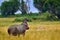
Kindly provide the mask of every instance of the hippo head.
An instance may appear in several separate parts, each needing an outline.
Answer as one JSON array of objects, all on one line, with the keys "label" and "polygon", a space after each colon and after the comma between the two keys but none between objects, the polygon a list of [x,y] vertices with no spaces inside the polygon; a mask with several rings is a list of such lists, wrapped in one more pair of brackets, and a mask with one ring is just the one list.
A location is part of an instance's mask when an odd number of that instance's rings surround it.
[{"label": "hippo head", "polygon": [[28,28],[30,27],[26,26],[26,30],[30,29]]},{"label": "hippo head", "polygon": [[29,28],[27,22],[30,21],[26,18],[24,19],[22,24],[23,24],[26,30],[30,29]]},{"label": "hippo head", "polygon": [[27,31],[29,28],[27,23],[23,23],[24,26]]}]

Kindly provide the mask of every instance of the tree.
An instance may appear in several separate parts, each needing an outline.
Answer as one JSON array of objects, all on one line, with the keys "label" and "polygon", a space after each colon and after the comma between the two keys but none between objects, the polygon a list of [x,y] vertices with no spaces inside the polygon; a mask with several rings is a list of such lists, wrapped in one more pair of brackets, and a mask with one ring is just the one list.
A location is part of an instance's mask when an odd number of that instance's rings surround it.
[{"label": "tree", "polygon": [[1,13],[3,16],[14,15],[14,14],[19,8],[20,3],[19,5],[20,2],[17,0],[13,0],[15,1],[4,1],[1,6]]},{"label": "tree", "polygon": [[1,8],[1,14],[2,16],[6,16],[7,15],[6,10],[7,12],[6,8],[6,4],[7,2],[6,1],[2,3]]},{"label": "tree", "polygon": [[48,11],[50,13],[56,15],[60,20],[60,0],[34,0],[34,6],[40,11],[44,12]]},{"label": "tree", "polygon": [[19,0],[9,0],[9,2],[12,2],[12,6],[13,10],[12,11],[12,15],[14,15],[14,14],[19,8],[20,4]]},{"label": "tree", "polygon": [[48,3],[48,12],[55,15],[60,19],[60,2],[59,4],[60,0],[49,0]]},{"label": "tree", "polygon": [[27,4],[23,1],[25,0],[19,0],[21,1],[19,9],[22,13],[22,14],[26,14],[28,10]]},{"label": "tree", "polygon": [[48,1],[44,0],[34,0],[34,6],[41,12],[45,12],[47,9],[47,3],[46,2]]}]

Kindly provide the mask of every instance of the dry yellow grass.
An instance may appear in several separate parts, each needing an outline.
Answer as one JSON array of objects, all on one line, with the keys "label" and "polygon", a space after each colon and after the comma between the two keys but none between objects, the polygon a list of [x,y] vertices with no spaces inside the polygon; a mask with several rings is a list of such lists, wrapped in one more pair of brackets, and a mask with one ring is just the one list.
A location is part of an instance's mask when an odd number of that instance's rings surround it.
[{"label": "dry yellow grass", "polygon": [[56,21],[52,22],[47,21],[49,22],[44,22],[36,21],[30,22],[28,23],[30,28],[30,29],[26,31],[26,34],[23,38],[22,34],[20,37],[14,36],[9,36],[7,32],[8,27],[13,24],[21,24],[19,22],[17,23],[18,22],[14,23],[12,21],[16,18],[0,18],[0,40],[60,40],[60,22],[59,21],[55,22]]}]

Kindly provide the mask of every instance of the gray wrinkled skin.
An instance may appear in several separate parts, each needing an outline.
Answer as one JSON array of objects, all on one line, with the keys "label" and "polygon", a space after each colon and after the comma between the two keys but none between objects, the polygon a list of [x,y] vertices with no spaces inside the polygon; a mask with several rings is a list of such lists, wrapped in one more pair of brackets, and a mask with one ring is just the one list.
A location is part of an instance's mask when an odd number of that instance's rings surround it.
[{"label": "gray wrinkled skin", "polygon": [[18,24],[14,25],[11,25],[8,29],[8,33],[9,35],[18,36],[16,35],[20,36],[20,34],[26,35],[25,34],[26,30],[30,29],[29,28],[27,22],[27,20],[24,20],[21,24],[17,25]]}]

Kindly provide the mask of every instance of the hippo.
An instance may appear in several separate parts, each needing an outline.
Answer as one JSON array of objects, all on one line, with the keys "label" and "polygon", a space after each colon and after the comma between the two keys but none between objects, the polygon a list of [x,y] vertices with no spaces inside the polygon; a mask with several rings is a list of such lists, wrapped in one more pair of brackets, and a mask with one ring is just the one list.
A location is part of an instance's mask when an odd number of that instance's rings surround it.
[{"label": "hippo", "polygon": [[28,25],[27,21],[28,23],[28,19],[26,17],[22,22],[21,24],[17,25],[17,24],[9,26],[8,30],[7,30],[9,35],[18,36],[16,35],[20,36],[21,33],[24,37],[26,30],[30,29],[29,28]]}]

